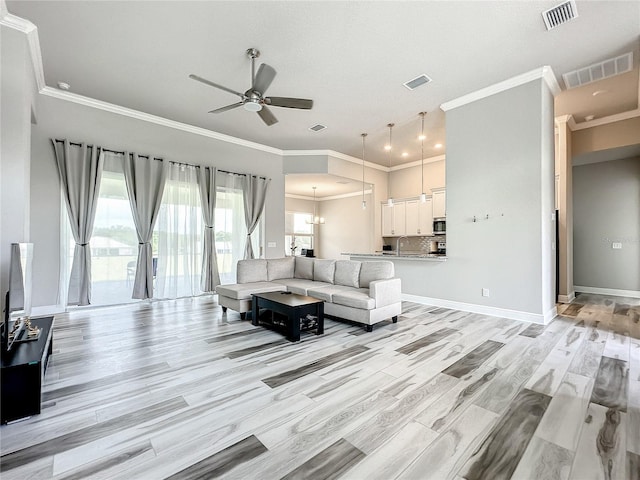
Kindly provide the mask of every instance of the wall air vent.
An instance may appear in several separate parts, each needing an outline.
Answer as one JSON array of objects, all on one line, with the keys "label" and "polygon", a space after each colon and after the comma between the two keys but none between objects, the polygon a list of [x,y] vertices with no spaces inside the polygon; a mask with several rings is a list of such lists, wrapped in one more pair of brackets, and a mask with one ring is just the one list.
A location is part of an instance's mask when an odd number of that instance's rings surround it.
[{"label": "wall air vent", "polygon": [[550,30],[575,18],[578,17],[576,4],[574,0],[570,0],[555,7],[545,11],[542,14],[546,28]]},{"label": "wall air vent", "polygon": [[573,71],[565,73],[562,76],[567,89],[575,88],[587,84],[631,71],[633,67],[633,53],[630,52],[623,55],[613,58]]},{"label": "wall air vent", "polygon": [[327,128],[325,125],[319,124],[317,124],[310,127],[309,126],[309,130],[316,132],[318,132]]},{"label": "wall air vent", "polygon": [[428,83],[432,81],[432,79],[428,76],[425,74],[423,74],[403,84],[407,89],[412,90],[413,90],[418,87]]}]

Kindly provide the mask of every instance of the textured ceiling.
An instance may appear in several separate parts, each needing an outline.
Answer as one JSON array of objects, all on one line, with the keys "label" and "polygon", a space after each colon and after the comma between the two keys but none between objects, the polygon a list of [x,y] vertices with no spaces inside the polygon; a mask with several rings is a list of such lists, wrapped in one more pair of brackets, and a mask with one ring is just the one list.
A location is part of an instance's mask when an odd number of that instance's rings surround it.
[{"label": "textured ceiling", "polygon": [[[556,5],[559,1],[469,2],[444,1],[342,2],[309,1],[303,2],[72,1],[7,1],[9,12],[32,21],[38,28],[47,86],[55,86],[58,81],[70,83],[72,92],[282,149],[329,149],[361,157],[360,132],[368,132],[367,161],[395,165],[420,159],[418,111],[427,110],[425,157],[443,154],[432,145],[445,142],[444,114],[437,108],[444,102],[545,65],[551,65],[561,85],[561,74],[632,50],[638,63],[638,37],[640,30],[640,1],[577,1],[579,17],[549,32],[544,27],[540,12]],[[256,114],[238,109],[214,116],[206,111],[237,101],[234,96],[188,79],[192,72],[241,92],[249,85],[249,63],[244,51],[251,46],[262,50],[261,60],[279,71],[267,94],[311,98],[316,103],[311,111],[272,108],[280,123],[267,128]],[[637,71],[635,90],[628,87],[613,109],[638,103]],[[401,84],[424,72],[434,81],[411,92]],[[580,115],[590,112],[599,117],[598,107],[612,113],[611,105],[591,107],[582,103],[604,99],[585,95],[580,106]],[[386,123],[395,122],[393,152],[389,157],[382,149],[388,138]],[[307,129],[318,122],[329,128],[316,134]]]}]

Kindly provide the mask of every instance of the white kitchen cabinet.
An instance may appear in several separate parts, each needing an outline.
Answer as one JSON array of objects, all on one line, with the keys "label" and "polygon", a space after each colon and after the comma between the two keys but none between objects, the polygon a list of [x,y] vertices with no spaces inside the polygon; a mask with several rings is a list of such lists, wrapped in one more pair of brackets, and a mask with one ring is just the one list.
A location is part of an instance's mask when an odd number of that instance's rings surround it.
[{"label": "white kitchen cabinet", "polygon": [[382,204],[382,236],[386,237],[406,235],[406,207],[405,202],[394,202],[393,206],[388,206],[386,203]]},{"label": "white kitchen cabinet", "polygon": [[433,213],[433,218],[442,218],[446,217],[446,193],[445,189],[432,189]]},{"label": "white kitchen cabinet", "polygon": [[427,197],[426,203],[418,202],[418,235],[433,235],[433,223],[432,202],[432,198]]},{"label": "white kitchen cabinet", "polygon": [[383,203],[381,208],[382,212],[382,237],[388,237],[393,236],[393,207],[388,206],[386,203]]},{"label": "white kitchen cabinet", "polygon": [[416,200],[407,200],[405,203],[405,235],[418,235],[420,230],[419,219],[419,202]]}]

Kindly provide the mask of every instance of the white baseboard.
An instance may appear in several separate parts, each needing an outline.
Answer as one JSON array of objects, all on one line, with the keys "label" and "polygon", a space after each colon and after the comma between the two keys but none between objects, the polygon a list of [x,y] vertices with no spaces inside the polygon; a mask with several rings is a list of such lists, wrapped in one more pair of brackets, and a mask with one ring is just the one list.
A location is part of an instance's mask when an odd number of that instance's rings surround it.
[{"label": "white baseboard", "polygon": [[403,300],[421,304],[453,309],[468,312],[481,314],[540,324],[548,324],[557,314],[557,310],[555,306],[543,315],[526,312],[474,304],[453,301],[407,294],[402,294]]},{"label": "white baseboard", "polygon": [[612,289],[595,287],[581,286],[574,286],[574,290],[578,292],[585,293],[597,294],[614,296],[634,298],[640,298],[640,291],[630,290]]},{"label": "white baseboard", "polygon": [[571,291],[568,295],[558,295],[558,301],[561,303],[571,303],[575,298],[575,291]]}]

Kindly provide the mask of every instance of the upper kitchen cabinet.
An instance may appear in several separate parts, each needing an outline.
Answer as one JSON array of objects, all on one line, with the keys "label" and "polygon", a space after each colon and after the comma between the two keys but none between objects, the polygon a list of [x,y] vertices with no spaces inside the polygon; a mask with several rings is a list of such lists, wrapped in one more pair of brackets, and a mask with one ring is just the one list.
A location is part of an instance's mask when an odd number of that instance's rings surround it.
[{"label": "upper kitchen cabinet", "polygon": [[394,202],[393,206],[390,206],[385,203],[382,204],[382,236],[385,237],[405,235],[406,233],[406,202],[402,201],[403,202]]},{"label": "upper kitchen cabinet", "polygon": [[417,200],[408,200],[405,202],[406,228],[406,235],[416,236],[419,235],[432,235],[433,222],[432,207],[432,200],[429,196],[424,203]]},{"label": "upper kitchen cabinet", "polygon": [[442,218],[446,217],[446,192],[444,188],[437,189],[432,189],[433,213],[433,218]]}]

